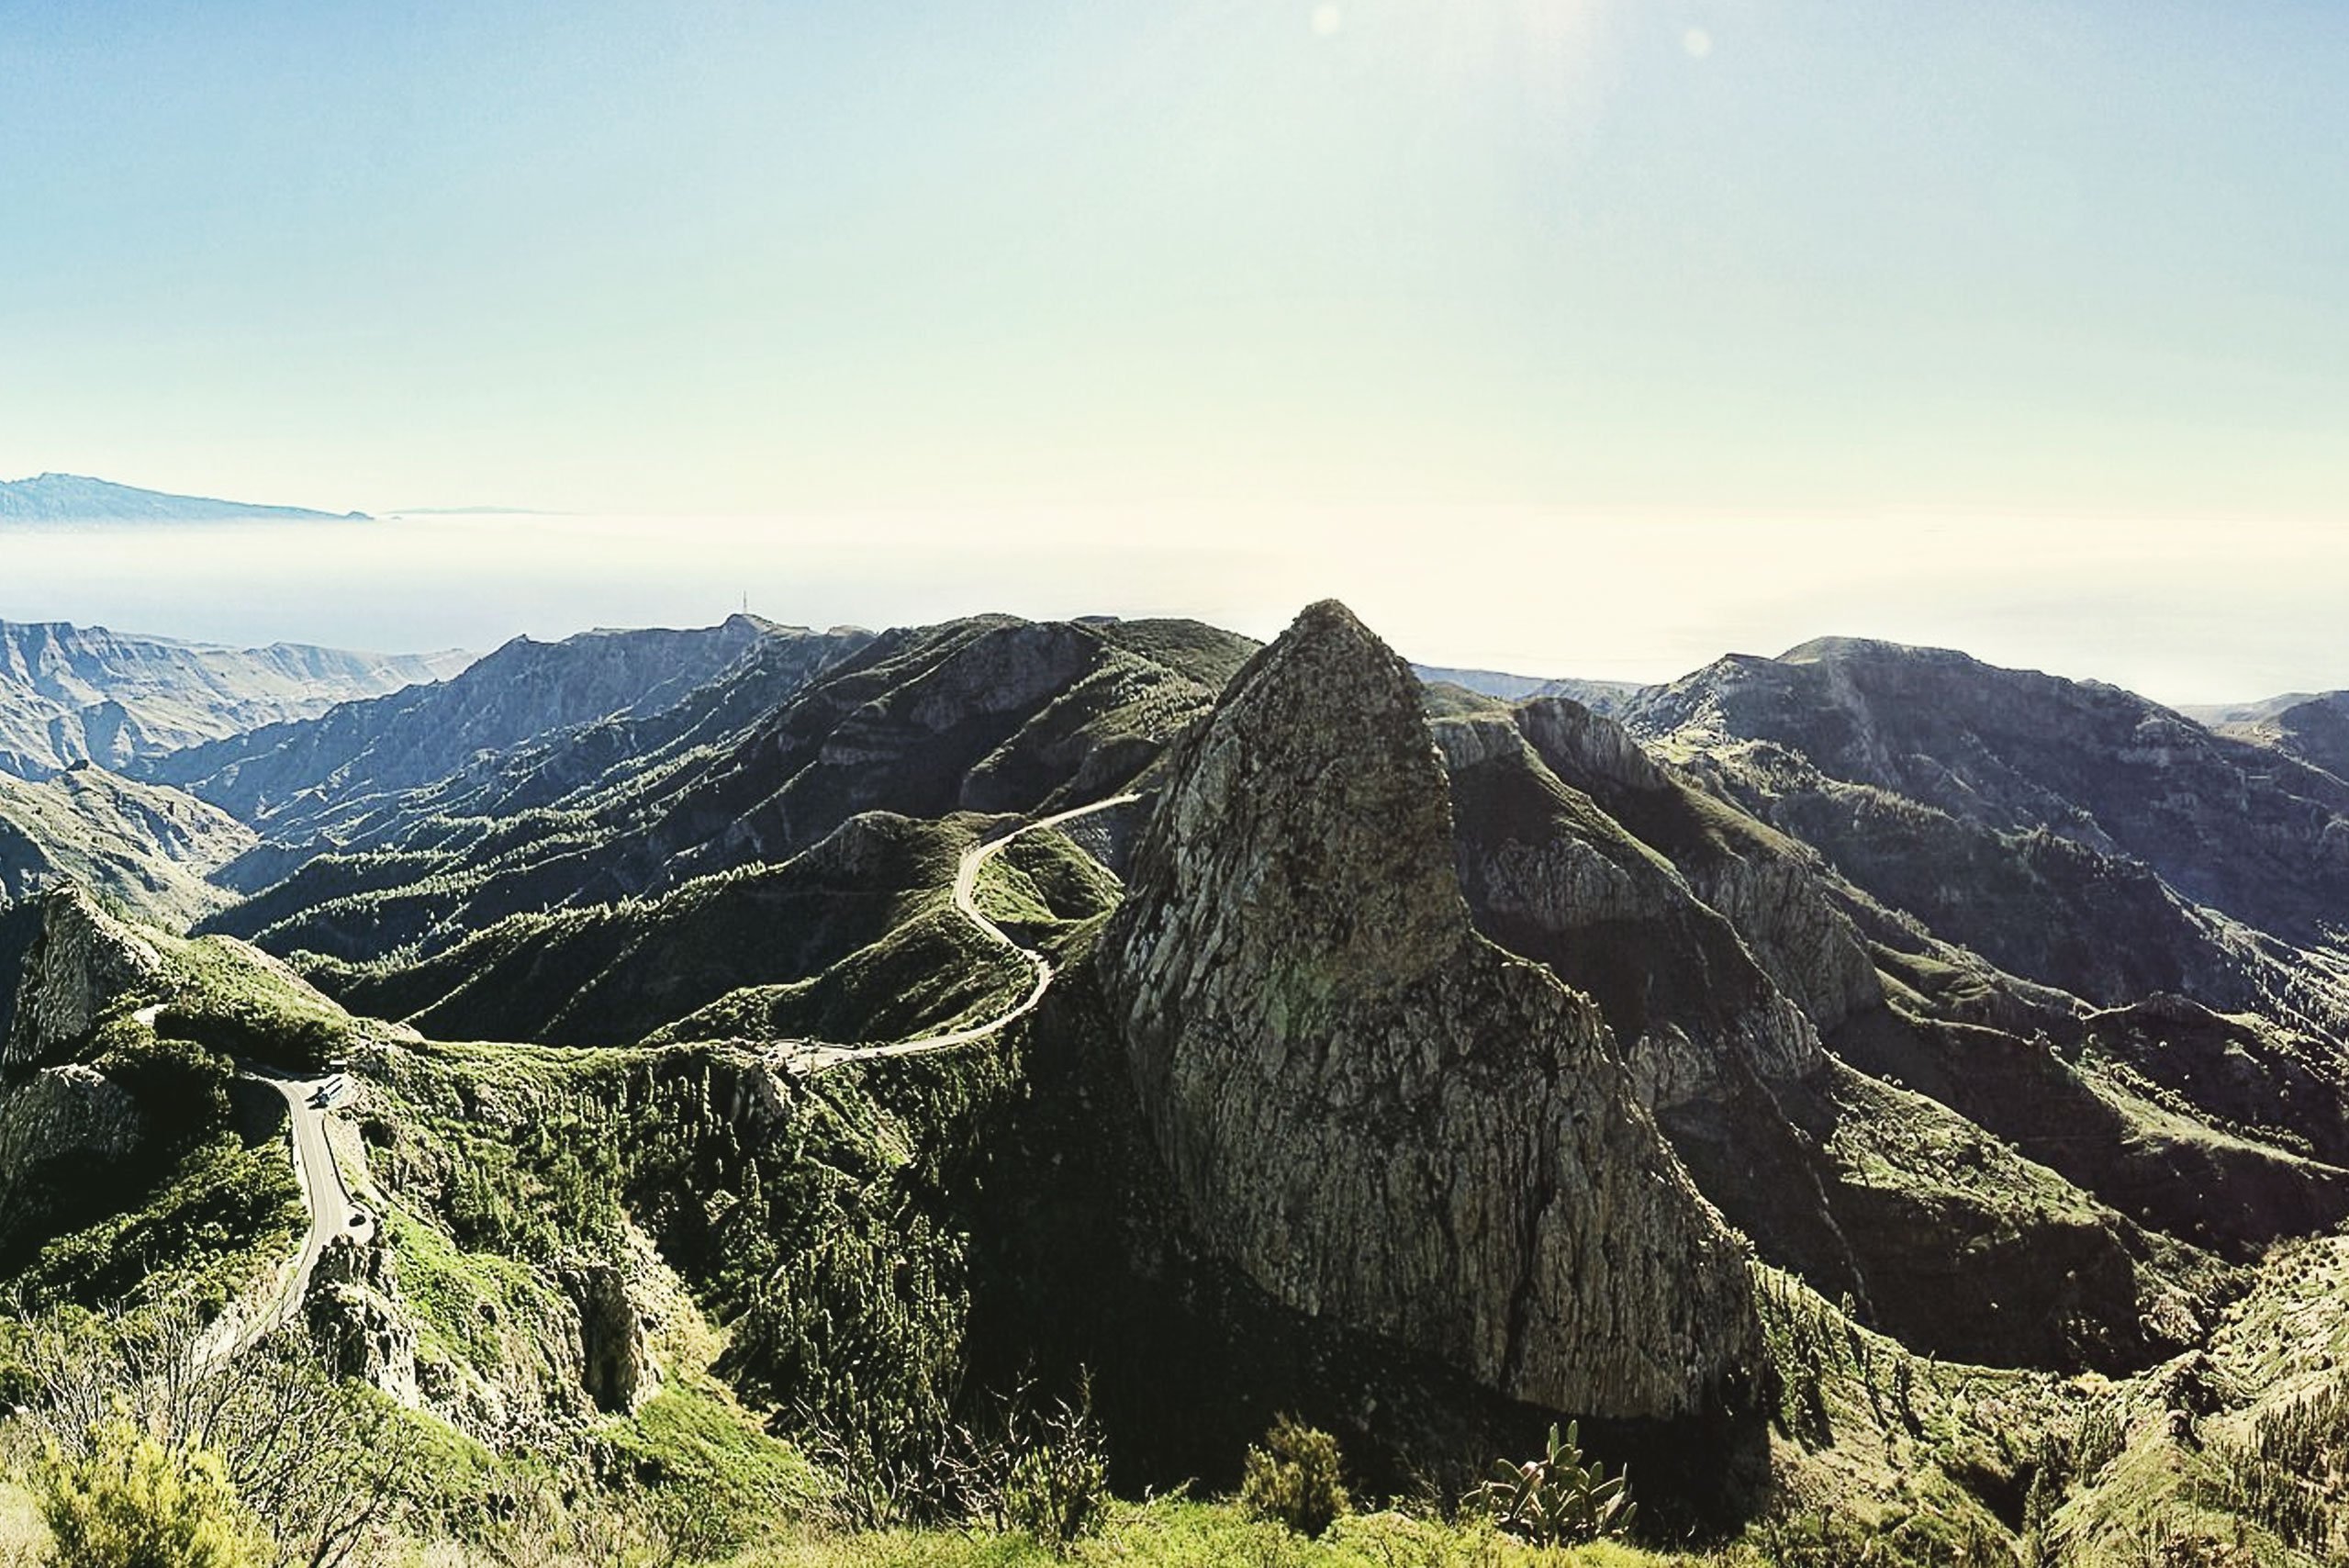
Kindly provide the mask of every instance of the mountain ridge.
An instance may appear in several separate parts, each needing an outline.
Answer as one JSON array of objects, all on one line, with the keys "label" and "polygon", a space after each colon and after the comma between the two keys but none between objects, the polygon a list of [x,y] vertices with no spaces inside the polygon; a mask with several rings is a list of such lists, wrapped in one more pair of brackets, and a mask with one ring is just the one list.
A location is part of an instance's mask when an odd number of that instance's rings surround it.
[{"label": "mountain ridge", "polygon": [[[200,1064],[180,1041],[245,1054],[258,1036],[345,1072],[409,1294],[382,1249],[310,1307],[338,1365],[504,1450],[531,1422],[624,1415],[660,1376],[648,1283],[672,1269],[732,1346],[715,1375],[856,1479],[918,1467],[956,1388],[1092,1387],[1130,1486],[1235,1482],[1243,1448],[1282,1409],[1337,1434],[1367,1488],[1457,1487],[1570,1418],[1611,1462],[1631,1459],[1662,1538],[1794,1504],[1959,1527],[2020,1558],[2160,1473],[2200,1506],[2193,1454],[2236,1455],[2302,1385],[2247,1360],[2254,1324],[2349,1270],[2349,956],[2339,938],[2349,781],[2120,689],[1878,641],[1825,637],[1588,704],[1536,689],[1514,701],[1422,680],[1343,606],[1323,602],[1267,647],[1197,623],[982,616],[831,643],[765,623],[510,644],[458,680],[173,755],[194,782],[251,820],[86,767],[0,806],[187,820],[175,864],[252,894],[178,938],[149,929],[117,941],[210,987],[229,963],[274,987],[281,1014],[78,973],[66,921],[37,957],[58,1036],[0,1088],[0,1158],[40,1166],[139,1143],[151,1170],[226,1114],[151,1092]],[[1058,977],[1030,1019],[981,1047],[809,1073],[789,1042],[923,1039],[988,1009],[1018,979],[950,913],[958,862],[1026,821],[1131,791],[1131,804],[1006,848],[969,893]],[[49,1182],[49,1209],[0,1217],[48,1290],[128,1289],[140,1276],[100,1239],[137,1196]],[[538,1304],[509,1310],[448,1275],[441,1230]],[[0,963],[40,910],[88,912],[68,892],[0,912]],[[2109,1404],[2130,1479],[2077,1447]],[[30,889],[141,868],[50,861]],[[264,1214],[225,1227],[266,1252]],[[527,1315],[551,1340],[501,1340]]]},{"label": "mountain ridge", "polygon": [[0,770],[37,779],[84,759],[119,769],[132,760],[234,734],[260,724],[315,715],[340,700],[381,694],[442,678],[472,661],[468,653],[387,655],[282,643],[252,649],[132,633],[65,622],[0,622]]},{"label": "mountain ridge", "polygon": [[194,523],[249,521],[299,522],[348,522],[374,521],[367,514],[354,510],[340,514],[299,507],[236,501],[153,490],[84,476],[44,473],[26,479],[0,482],[0,523]]}]

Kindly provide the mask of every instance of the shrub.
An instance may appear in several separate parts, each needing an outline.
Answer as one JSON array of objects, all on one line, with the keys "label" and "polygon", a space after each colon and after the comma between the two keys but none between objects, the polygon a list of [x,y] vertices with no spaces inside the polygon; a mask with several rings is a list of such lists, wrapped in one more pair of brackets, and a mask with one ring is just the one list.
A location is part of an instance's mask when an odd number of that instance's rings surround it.
[{"label": "shrub", "polygon": [[1628,1488],[1628,1472],[1607,1478],[1603,1464],[1585,1464],[1576,1423],[1569,1422],[1562,1434],[1555,1423],[1550,1427],[1543,1457],[1520,1463],[1496,1460],[1493,1475],[1470,1495],[1470,1503],[1491,1515],[1500,1528],[1540,1546],[1590,1540],[1620,1534],[1628,1529],[1636,1511]]},{"label": "shrub", "polygon": [[1261,1448],[1251,1446],[1247,1454],[1240,1496],[1244,1508],[1252,1515],[1283,1523],[1298,1534],[1318,1538],[1350,1506],[1340,1479],[1340,1454],[1335,1437],[1283,1415],[1275,1419]]},{"label": "shrub", "polygon": [[36,1469],[35,1490],[40,1512],[54,1539],[50,1560],[60,1568],[247,1568],[256,1561],[256,1523],[234,1493],[218,1457],[207,1452],[178,1455],[126,1422],[117,1422],[96,1432],[88,1454],[70,1459],[52,1446]]},{"label": "shrub", "polygon": [[1107,1495],[1107,1466],[1099,1441],[1090,1429],[1071,1428],[1017,1454],[1012,1462],[1003,1491],[1004,1512],[1009,1524],[1057,1551],[1097,1529]]}]

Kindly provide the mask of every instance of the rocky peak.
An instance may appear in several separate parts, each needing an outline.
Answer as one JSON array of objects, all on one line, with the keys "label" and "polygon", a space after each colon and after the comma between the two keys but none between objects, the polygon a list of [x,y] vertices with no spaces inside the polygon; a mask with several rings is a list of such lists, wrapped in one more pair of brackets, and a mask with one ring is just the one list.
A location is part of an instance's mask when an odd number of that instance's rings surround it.
[{"label": "rocky peak", "polygon": [[1646,1113],[1593,1002],[1475,935],[1457,877],[1446,778],[1407,667],[1341,605],[1316,604],[1236,675],[1209,720],[1181,745],[1135,859],[1130,895],[1102,946],[1102,974],[1156,1144],[1204,1240],[1287,1306],[1400,1341],[1518,1399],[1593,1415],[1669,1417],[1706,1407],[1751,1365],[1758,1339],[1739,1247],[1695,1189]]},{"label": "rocky peak", "polygon": [[1182,756],[1183,787],[1169,791],[1137,862],[1136,903],[1186,910],[1205,898],[1238,898],[1248,915],[1227,937],[1270,943],[1269,951],[1218,950],[1199,958],[1291,969],[1291,1002],[1312,1005],[1343,995],[1358,1000],[1414,980],[1449,961],[1469,935],[1470,919],[1453,868],[1446,778],[1407,666],[1335,600],[1305,610],[1289,633],[1246,666],[1216,709],[1214,722]]},{"label": "rocky peak", "polygon": [[106,1005],[129,991],[159,983],[166,967],[161,954],[135,931],[106,914],[84,888],[68,884],[40,898],[40,925],[24,957],[6,1037],[0,1047],[0,1072],[11,1076],[44,1065],[59,1051],[87,1035]]}]

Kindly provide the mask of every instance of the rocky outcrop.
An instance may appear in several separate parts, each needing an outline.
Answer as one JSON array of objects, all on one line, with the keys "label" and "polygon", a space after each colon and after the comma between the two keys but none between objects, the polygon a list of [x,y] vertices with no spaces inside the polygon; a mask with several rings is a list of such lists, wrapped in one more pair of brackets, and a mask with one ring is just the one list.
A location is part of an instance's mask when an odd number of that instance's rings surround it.
[{"label": "rocky outcrop", "polygon": [[123,1159],[137,1150],[145,1137],[146,1122],[133,1095],[90,1066],[71,1064],[43,1069],[0,1098],[0,1185],[20,1181],[38,1166],[69,1158],[104,1165]]},{"label": "rocky outcrop", "polygon": [[1544,962],[1564,981],[1597,1000],[1650,1109],[1663,1109],[1720,1090],[1733,1058],[1764,1078],[1795,1078],[1817,1070],[1822,1058],[1818,1031],[1758,967],[1728,923],[1699,901],[1668,858],[1628,834],[1584,794],[1563,782],[1536,756],[1508,715],[1439,722],[1433,728],[1449,771],[1460,881],[1480,929],[1514,953]]},{"label": "rocky outcrop", "polygon": [[315,1342],[338,1376],[367,1383],[406,1407],[416,1408],[420,1402],[417,1365],[417,1332],[400,1301],[392,1251],[376,1242],[343,1236],[333,1238],[319,1256],[304,1303],[304,1317]]},{"label": "rocky outcrop", "polygon": [[612,1263],[590,1263],[565,1271],[563,1281],[579,1314],[581,1385],[598,1408],[608,1413],[631,1414],[656,1385],[643,1321],[630,1293],[625,1273]]},{"label": "rocky outcrop", "polygon": [[1712,1407],[1752,1364],[1760,1344],[1741,1249],[1660,1137],[1594,1002],[1476,935],[1457,878],[1446,782],[1407,668],[1339,605],[1317,604],[1236,678],[1209,721],[1179,747],[1153,819],[1135,854],[1130,895],[1101,947],[1101,970],[1155,1144],[1205,1242],[1283,1305],[1401,1342],[1516,1398],[1591,1415],[1665,1418]]},{"label": "rocky outcrop", "polygon": [[1658,761],[1616,722],[1564,700],[1529,701],[1515,711],[1515,722],[1537,756],[1562,782],[1587,793],[1612,819],[1672,863],[1697,897],[1728,921],[1777,987],[1824,1032],[1882,1002],[1882,991],[1864,941],[1841,909],[1820,857],[1722,800],[1698,778]]},{"label": "rocky outcrop", "polygon": [[130,991],[161,984],[165,961],[151,942],[105,913],[84,890],[67,885],[40,900],[41,924],[24,958],[6,1043],[0,1045],[0,1077],[41,1065],[90,1033],[105,1007]]}]

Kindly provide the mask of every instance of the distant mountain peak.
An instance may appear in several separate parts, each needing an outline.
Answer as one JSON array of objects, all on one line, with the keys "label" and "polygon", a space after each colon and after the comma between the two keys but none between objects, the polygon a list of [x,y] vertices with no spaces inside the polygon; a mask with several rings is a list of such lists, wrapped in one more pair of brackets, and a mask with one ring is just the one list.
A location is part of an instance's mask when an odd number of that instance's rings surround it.
[{"label": "distant mountain peak", "polygon": [[1861,661],[1884,663],[1895,661],[1973,666],[1981,662],[1962,651],[1875,638],[1843,635],[1828,635],[1810,639],[1781,654],[1774,662],[1784,664],[1810,664]]},{"label": "distant mountain peak", "polygon": [[338,514],[301,508],[186,496],[136,487],[88,476],[46,472],[30,478],[0,482],[0,522],[87,523],[151,522],[204,522],[242,521],[372,521],[362,511]]}]

